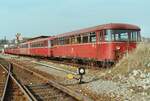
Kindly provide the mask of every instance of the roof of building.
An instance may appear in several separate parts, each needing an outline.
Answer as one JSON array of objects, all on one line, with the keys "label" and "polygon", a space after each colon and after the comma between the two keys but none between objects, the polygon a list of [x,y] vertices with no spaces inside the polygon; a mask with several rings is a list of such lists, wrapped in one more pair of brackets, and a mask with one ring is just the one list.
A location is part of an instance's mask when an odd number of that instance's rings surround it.
[{"label": "roof of building", "polygon": [[32,41],[33,40],[46,38],[51,37],[49,36],[36,36],[38,37],[31,38],[26,41]]}]

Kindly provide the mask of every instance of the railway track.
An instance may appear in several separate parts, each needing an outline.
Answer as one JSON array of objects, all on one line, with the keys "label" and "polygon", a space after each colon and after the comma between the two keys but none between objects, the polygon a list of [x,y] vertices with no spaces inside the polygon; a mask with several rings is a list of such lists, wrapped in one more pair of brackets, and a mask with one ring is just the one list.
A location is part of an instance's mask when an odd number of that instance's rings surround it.
[{"label": "railway track", "polygon": [[[45,61],[54,63],[58,64],[62,64],[71,66],[76,67],[85,67],[87,69],[93,68],[96,69],[101,69],[101,67],[97,66],[96,63],[88,62],[85,63],[81,62],[82,63],[72,60],[66,60],[60,59],[62,60],[52,59],[46,59],[48,58],[44,59],[44,60]],[[43,59],[36,59],[39,60],[43,60]]]},{"label": "railway track", "polygon": [[63,86],[53,81],[46,78],[39,74],[20,65],[16,63],[12,62],[13,66],[12,70],[11,70],[13,75],[23,86],[25,90],[28,95],[29,96],[30,96],[33,101],[92,101],[91,99],[85,96],[83,96]]},{"label": "railway track", "polygon": [[11,71],[11,68],[9,64],[9,67],[5,68],[1,63],[0,65],[0,75],[1,73],[0,80],[0,100],[3,101],[27,101],[32,100],[25,91],[22,86],[13,76],[10,71]]},{"label": "railway track", "polygon": [[0,98],[2,98],[4,90],[5,85],[7,78],[8,74],[0,65],[0,76],[1,74],[0,79]]},{"label": "railway track", "polygon": [[[90,68],[97,69],[104,69],[104,67],[108,67],[109,66],[101,66],[97,64],[97,62],[92,61],[94,62],[90,61],[83,62],[79,62],[76,60],[75,60],[67,59],[69,60],[65,59],[56,59],[50,58],[44,57],[46,58],[40,57],[29,56],[15,55],[18,56],[13,58],[24,57],[28,57],[36,60],[37,61],[41,61],[41,60],[54,63],[58,64],[62,64],[71,66],[76,67],[85,67],[87,69],[92,69]],[[114,66],[112,65],[111,67],[110,65],[109,68]]]}]

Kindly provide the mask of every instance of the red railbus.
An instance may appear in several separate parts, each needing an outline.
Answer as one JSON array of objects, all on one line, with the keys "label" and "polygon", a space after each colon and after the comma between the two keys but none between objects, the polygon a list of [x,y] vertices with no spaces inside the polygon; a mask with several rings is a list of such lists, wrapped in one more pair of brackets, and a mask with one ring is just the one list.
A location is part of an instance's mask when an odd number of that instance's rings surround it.
[{"label": "red railbus", "polygon": [[[21,44],[27,44],[24,50],[27,51],[22,54],[27,55],[40,56],[58,58],[71,59],[91,61],[91,60],[96,62],[103,63],[114,63],[114,62],[119,60],[123,55],[130,51],[131,51],[136,48],[137,44],[137,43],[141,41],[140,29],[138,26],[129,24],[117,23],[109,23],[111,24],[106,24],[88,28],[83,29],[66,33],[57,35],[52,37],[37,39],[23,43]],[[20,47],[20,50],[22,50],[22,47]],[[10,49],[6,50],[7,51]]]},{"label": "red railbus", "polygon": [[84,29],[67,33],[58,35],[53,39],[53,56],[56,57],[73,58],[82,59],[86,59],[90,60],[92,59],[96,61],[102,61],[113,62],[117,60],[127,52],[135,48],[136,48],[136,44],[141,40],[140,33],[140,28],[134,25],[126,24],[114,23],[110,23],[112,24],[107,24],[89,28]]}]

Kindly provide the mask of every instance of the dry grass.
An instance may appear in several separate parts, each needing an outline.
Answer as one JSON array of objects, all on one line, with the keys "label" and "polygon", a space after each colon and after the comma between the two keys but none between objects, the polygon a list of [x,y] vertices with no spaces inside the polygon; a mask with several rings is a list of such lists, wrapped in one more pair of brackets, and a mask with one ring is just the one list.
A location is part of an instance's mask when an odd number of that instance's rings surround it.
[{"label": "dry grass", "polygon": [[126,56],[124,56],[124,58],[118,62],[114,68],[112,68],[111,73],[113,75],[122,74],[126,74],[133,70],[138,69],[144,70],[146,71],[150,71],[150,66],[147,65],[150,65],[150,43],[140,43],[137,48]]}]

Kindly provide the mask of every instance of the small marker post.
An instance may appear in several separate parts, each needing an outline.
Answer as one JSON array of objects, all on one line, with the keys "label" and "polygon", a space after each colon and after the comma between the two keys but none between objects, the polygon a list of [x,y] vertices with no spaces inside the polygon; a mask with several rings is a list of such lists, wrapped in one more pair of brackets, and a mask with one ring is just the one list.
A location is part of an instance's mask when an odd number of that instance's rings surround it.
[{"label": "small marker post", "polygon": [[83,80],[83,76],[85,73],[85,68],[84,67],[80,67],[79,69],[78,67],[78,72],[80,76],[79,80],[79,84],[82,84],[83,83],[82,78]]}]

